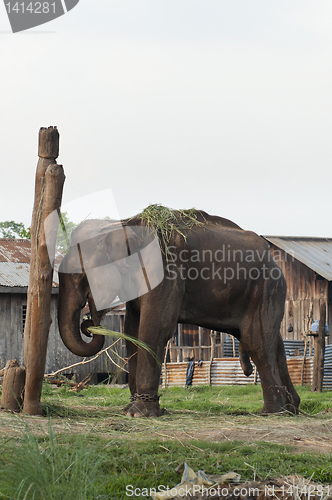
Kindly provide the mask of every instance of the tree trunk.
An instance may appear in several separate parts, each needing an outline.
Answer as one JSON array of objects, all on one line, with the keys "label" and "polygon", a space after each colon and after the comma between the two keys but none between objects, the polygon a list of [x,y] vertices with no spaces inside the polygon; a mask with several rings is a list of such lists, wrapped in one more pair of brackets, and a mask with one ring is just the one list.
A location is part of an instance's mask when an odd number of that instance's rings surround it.
[{"label": "tree trunk", "polygon": [[30,274],[27,304],[27,314],[24,335],[24,359],[26,370],[26,379],[24,403],[24,411],[32,415],[42,414],[42,409],[40,401],[46,361],[46,355],[49,330],[51,323],[50,309],[53,274],[53,267],[48,254],[54,254],[55,240],[57,227],[52,228],[52,237],[46,240],[44,224],[47,217],[54,211],[59,213],[61,204],[63,186],[65,178],[62,166],[56,164],[59,147],[59,134],[56,127],[40,128],[39,137],[39,159],[36,173],[35,196],[31,228],[31,251]]},{"label": "tree trunk", "polygon": [[24,368],[19,367],[19,363],[15,360],[7,361],[4,371],[4,377],[2,391],[1,405],[5,408],[14,411],[20,411],[22,407],[24,386],[26,373]]}]

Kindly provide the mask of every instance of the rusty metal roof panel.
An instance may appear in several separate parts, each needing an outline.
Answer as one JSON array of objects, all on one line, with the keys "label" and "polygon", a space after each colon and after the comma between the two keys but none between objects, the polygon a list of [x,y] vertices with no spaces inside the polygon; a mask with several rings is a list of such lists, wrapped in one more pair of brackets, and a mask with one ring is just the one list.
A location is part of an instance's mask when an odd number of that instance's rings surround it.
[{"label": "rusty metal roof panel", "polygon": [[[255,380],[254,373],[247,378],[243,373],[240,362],[238,358],[220,358],[214,360],[211,367],[211,386],[226,385],[241,385],[254,384]],[[258,380],[258,373],[257,378]]]},{"label": "rusty metal roof panel", "polygon": [[30,240],[16,239],[6,239],[2,238],[0,241],[0,262],[26,263],[30,263],[31,245]]},{"label": "rusty metal roof panel", "polygon": [[332,281],[332,238],[301,237],[271,236],[263,236],[266,240],[284,251],[329,281]]},{"label": "rusty metal roof panel", "polygon": [[[200,368],[195,364],[194,375],[192,385],[210,385],[214,386],[225,385],[240,385],[255,384],[255,378],[254,373],[248,377],[244,375],[238,358],[215,358],[210,367],[210,362],[203,362]],[[166,363],[166,381],[165,378],[165,364],[162,368],[162,378],[164,387],[185,386],[187,366],[188,362],[182,362],[178,363]],[[287,365],[293,384],[297,385],[301,385],[303,357],[287,357]],[[305,359],[303,383],[307,385],[311,385],[313,365],[313,358],[309,357]],[[324,377],[324,388],[332,390],[332,375],[328,371]],[[260,382],[258,371],[256,377],[256,383]]]},{"label": "rusty metal roof panel", "polygon": [[[0,239],[0,286],[7,287],[28,287],[29,281],[31,245],[30,240]],[[57,287],[59,286],[57,269],[62,256],[58,253],[56,260],[55,271],[54,271],[52,287]]]},{"label": "rusty metal roof panel", "polygon": [[[7,287],[28,287],[29,283],[30,264],[26,263],[22,263],[0,262],[0,286]],[[52,288],[56,288],[59,286],[59,282],[57,270],[55,268],[53,276]]]},{"label": "rusty metal roof panel", "polygon": [[28,263],[6,262],[0,262],[0,286],[17,287],[27,287],[29,282],[29,276],[30,266]]}]

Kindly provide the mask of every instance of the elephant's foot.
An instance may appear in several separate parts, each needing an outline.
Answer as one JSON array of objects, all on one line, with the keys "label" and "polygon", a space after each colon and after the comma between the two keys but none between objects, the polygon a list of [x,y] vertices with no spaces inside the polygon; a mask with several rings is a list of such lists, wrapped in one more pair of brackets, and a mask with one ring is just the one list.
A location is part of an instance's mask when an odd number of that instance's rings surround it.
[{"label": "elephant's foot", "polygon": [[294,400],[293,395],[289,392],[285,386],[270,385],[269,387],[263,388],[264,404],[261,414],[279,413],[286,412],[291,413],[297,415],[299,412],[299,406],[300,400],[297,395],[297,400]]},{"label": "elephant's foot", "polygon": [[152,396],[145,394],[136,394],[130,397],[131,401],[123,410],[123,411],[127,416],[139,418],[140,417],[148,417],[152,418],[161,416],[163,413],[160,408],[158,396]]},{"label": "elephant's foot", "polygon": [[132,402],[131,402],[125,406],[122,410],[121,413],[126,415],[129,409],[132,405]]}]

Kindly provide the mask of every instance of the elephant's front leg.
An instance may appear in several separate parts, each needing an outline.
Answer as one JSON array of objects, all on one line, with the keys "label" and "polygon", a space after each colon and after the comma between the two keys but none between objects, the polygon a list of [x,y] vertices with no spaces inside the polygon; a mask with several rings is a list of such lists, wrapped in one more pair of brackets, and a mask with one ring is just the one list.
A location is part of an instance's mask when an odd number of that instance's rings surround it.
[{"label": "elephant's front leg", "polygon": [[137,364],[135,382],[135,393],[131,395],[131,404],[127,411],[127,416],[140,417],[144,416],[149,417],[159,417],[162,413],[159,403],[158,389],[159,385],[161,370],[161,365],[165,346],[168,339],[169,335],[165,330],[161,331],[160,325],[154,324],[145,329],[140,324],[140,331],[144,329],[144,333],[140,333],[139,339],[146,343],[151,351],[151,353],[144,348],[138,348],[136,359]]},{"label": "elephant's front leg", "polygon": [[162,310],[155,306],[152,300],[141,309],[139,331],[139,339],[149,346],[150,352],[143,348],[138,348],[137,357],[136,380],[136,391],[133,397],[133,403],[129,409],[127,415],[137,417],[145,416],[150,417],[156,417],[162,414],[159,403],[158,391],[160,379],[161,369],[165,347],[167,342],[174,332],[176,328],[178,315],[178,309],[170,295],[169,300],[157,303],[163,304]]},{"label": "elephant's front leg", "polygon": [[[127,414],[128,411],[132,405],[136,391],[136,381],[137,359],[137,345],[129,341],[126,341],[127,354],[128,360],[128,382],[131,395],[129,404],[123,409],[123,413]],[[137,339],[138,338],[139,322],[139,313],[135,311],[130,303],[127,303],[126,309],[126,313],[124,326],[124,330],[125,334]]]}]

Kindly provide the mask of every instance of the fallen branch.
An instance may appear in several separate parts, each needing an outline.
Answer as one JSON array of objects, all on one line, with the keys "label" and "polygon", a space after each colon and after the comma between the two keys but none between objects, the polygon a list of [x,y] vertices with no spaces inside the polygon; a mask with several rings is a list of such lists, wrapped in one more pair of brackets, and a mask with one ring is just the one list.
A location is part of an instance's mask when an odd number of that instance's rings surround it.
[{"label": "fallen branch", "polygon": [[[118,336],[117,340],[107,347],[102,350],[93,357],[89,359],[85,358],[81,361],[68,366],[58,370],[50,374],[45,374],[44,377],[46,378],[50,378],[54,377],[60,373],[68,370],[78,366],[87,364],[95,360],[104,353],[105,353],[115,366],[127,373],[129,373],[124,367],[130,358],[120,358],[122,357],[111,348],[122,339],[132,342],[136,346],[140,348],[144,349],[154,357],[159,364],[160,363],[153,351],[143,342],[135,338],[120,332],[115,332],[104,328],[99,326],[100,327],[92,327],[87,330],[94,334],[107,336],[110,337]],[[107,352],[111,350],[123,363],[123,366],[118,365]]]},{"label": "fallen branch", "polygon": [[78,392],[79,391],[86,387],[89,381],[91,380],[92,375],[91,373],[87,376],[73,388],[73,390]]},{"label": "fallen branch", "polygon": [[[50,378],[54,377],[60,373],[64,371],[66,371],[75,367],[78,366],[87,364],[95,360],[104,353],[108,355],[107,351],[111,349],[120,339],[118,339],[109,346],[102,350],[93,357],[90,359],[85,358],[80,362],[78,362],[58,370],[50,374],[45,374],[45,378]],[[115,365],[118,366],[110,356],[108,356]],[[120,359],[125,362],[126,365],[127,361],[119,356]],[[119,368],[120,368],[127,372],[124,368],[119,366]],[[114,352],[115,354],[115,351],[111,351]]]},{"label": "fallen branch", "polygon": [[113,358],[109,355],[108,351],[105,351],[105,352],[107,356],[113,364],[121,370],[126,371],[124,372],[129,373],[128,370],[127,371],[124,367],[126,363],[127,364],[129,357],[128,359],[120,357],[117,352],[112,349],[112,353],[114,353],[123,363],[123,365],[121,366],[116,363]]},{"label": "fallen branch", "polygon": [[73,390],[78,392],[78,391],[82,390],[87,387],[87,383],[91,380],[92,374],[89,374],[88,376],[84,378],[81,382],[77,383],[72,382],[65,380],[53,380],[51,379],[47,381],[50,384],[56,385],[59,387],[63,385],[67,385],[73,388]]}]

